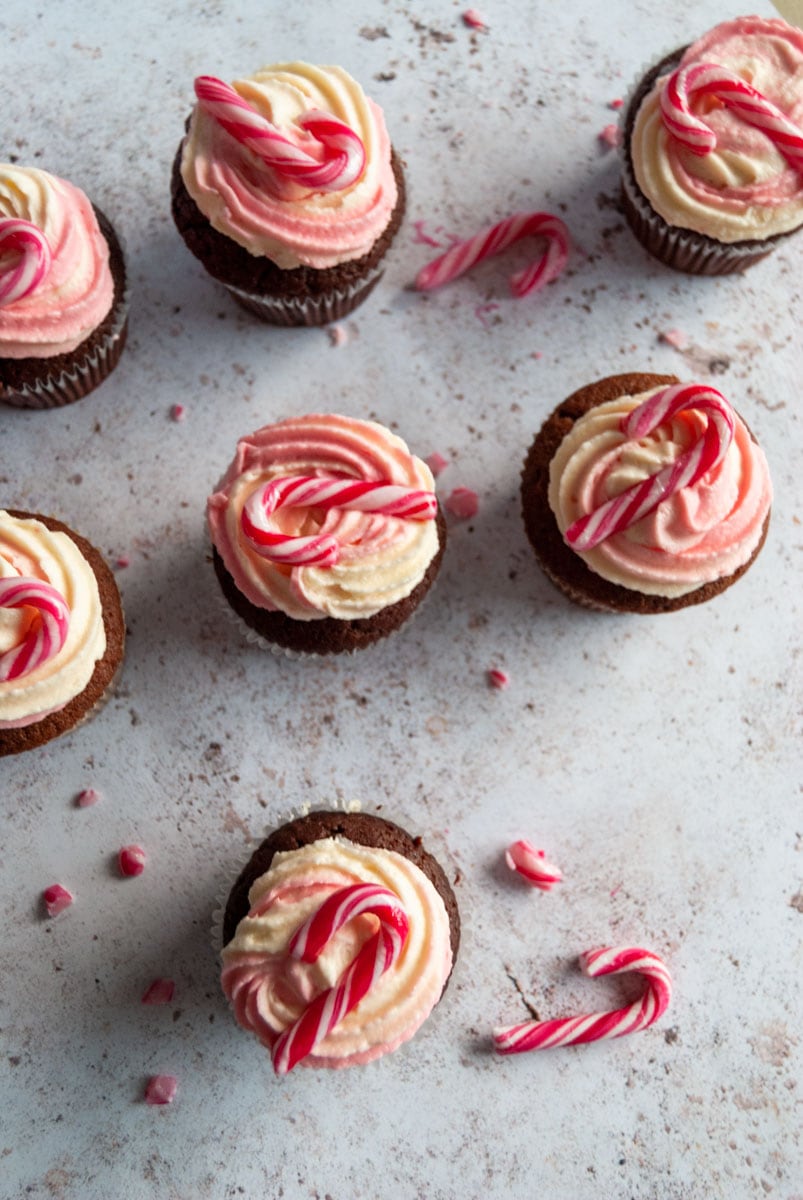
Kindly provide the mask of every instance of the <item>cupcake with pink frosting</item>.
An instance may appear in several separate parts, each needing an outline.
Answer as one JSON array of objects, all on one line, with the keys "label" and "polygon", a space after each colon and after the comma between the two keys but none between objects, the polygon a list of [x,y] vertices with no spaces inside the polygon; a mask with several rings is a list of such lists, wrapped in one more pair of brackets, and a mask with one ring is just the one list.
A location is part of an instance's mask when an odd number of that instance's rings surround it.
[{"label": "cupcake with pink frosting", "polygon": [[222,984],[237,1023],[269,1050],[275,1072],[281,1076],[298,1065],[316,1068],[339,1068],[363,1065],[397,1049],[416,1034],[442,996],[458,954],[460,921],[456,898],[443,868],[415,837],[387,819],[361,812],[321,811],[297,818],[275,830],[257,849],[233,886],[223,917]]},{"label": "cupcake with pink frosting", "polygon": [[778,18],[744,17],[724,22],[684,49],[667,56],[642,78],[625,111],[623,131],[623,191],[626,216],[636,236],[652,255],[673,268],[694,274],[719,275],[746,269],[803,226],[803,32]]},{"label": "cupcake with pink frosting", "polygon": [[125,344],[127,329],[127,296],[126,267],[120,243],[108,219],[72,183],[39,169],[0,164],[0,401],[19,407],[43,408],[60,406],[78,400],[98,386],[116,366]]},{"label": "cupcake with pink frosting", "polygon": [[680,383],[675,377],[634,373],[604,378],[573,393],[547,418],[528,452],[522,476],[521,497],[526,532],[538,560],[550,580],[577,603],[600,611],[658,614],[708,601],[747,573],[763,546],[769,523],[772,489],[766,458],[748,428],[723,395],[703,383]]},{"label": "cupcake with pink frosting", "polygon": [[172,212],[178,229],[190,250],[238,302],[268,323],[293,326],[320,325],[346,315],[367,297],[381,277],[383,260],[398,229],[405,209],[404,174],[390,141],[381,109],[343,69],[296,62],[265,67],[231,84],[209,75],[195,79],[196,103],[173,167]]},{"label": "cupcake with pink frosting", "polygon": [[260,429],[239,441],[234,458],[206,506],[216,573],[226,601],[248,631],[269,647],[304,654],[329,654],[355,651],[386,637],[407,621],[427,594],[437,574],[445,546],[446,526],[434,492],[434,481],[427,464],[412,454],[402,439],[377,423],[336,414],[317,414],[291,418]]}]

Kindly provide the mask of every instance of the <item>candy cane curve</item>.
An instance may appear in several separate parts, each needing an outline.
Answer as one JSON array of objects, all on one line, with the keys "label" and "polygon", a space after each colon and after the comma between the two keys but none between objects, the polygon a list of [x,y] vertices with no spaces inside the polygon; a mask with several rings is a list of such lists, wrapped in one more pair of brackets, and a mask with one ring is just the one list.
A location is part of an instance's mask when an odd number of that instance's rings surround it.
[{"label": "candy cane curve", "polygon": [[749,124],[763,131],[797,172],[803,172],[803,129],[796,125],[776,106],[740,76],[714,63],[698,63],[676,69],[668,78],[661,95],[662,120],[671,134],[693,153],[704,156],[712,152],[716,145],[716,134],[703,120],[691,111],[692,99],[702,96],[713,96],[735,111]]},{"label": "candy cane curve", "polygon": [[354,184],[362,175],[365,165],[365,148],[358,134],[348,125],[331,114],[312,109],[299,117],[297,124],[317,142],[316,153],[312,153],[290,139],[260,113],[230,85],[212,76],[198,76],[193,85],[199,104],[236,140],[249,149],[280,176],[318,191],[340,191]]},{"label": "candy cane curve", "polygon": [[568,1018],[542,1021],[530,1021],[496,1029],[493,1035],[494,1046],[498,1053],[504,1055],[620,1037],[646,1028],[662,1016],[671,1001],[672,983],[670,975],[663,961],[651,951],[635,947],[601,947],[581,954],[579,959],[582,970],[591,978],[631,971],[636,972],[646,979],[646,988],[640,999],[620,1009]]},{"label": "candy cane curve", "polygon": [[19,257],[12,265],[0,270],[0,308],[9,305],[33,292],[47,275],[52,264],[52,253],[46,236],[34,223],[17,218],[0,218],[0,256],[16,251]]},{"label": "candy cane curve", "polygon": [[314,962],[340,928],[355,917],[364,914],[373,914],[379,921],[379,929],[367,940],[333,987],[319,994],[294,1023],[279,1036],[272,1048],[272,1061],[276,1074],[285,1074],[310,1053],[345,1016],[356,1007],[378,979],[397,961],[407,938],[409,924],[407,915],[398,897],[392,891],[378,884],[354,884],[333,892],[293,935],[288,946],[288,954],[305,962]]},{"label": "candy cane curve", "polygon": [[622,420],[622,431],[628,440],[637,440],[647,436],[660,425],[684,410],[695,410],[709,418],[704,431],[694,444],[673,463],[639,483],[632,485],[621,493],[571,524],[564,535],[567,543],[578,552],[590,550],[612,535],[630,527],[655,509],[664,500],[676,492],[693,484],[723,459],[733,437],[735,418],[730,403],[717,391],[700,383],[671,385],[649,397]]},{"label": "candy cane curve", "polygon": [[39,620],[34,619],[22,641],[0,656],[0,682],[10,681],[29,673],[60,651],[67,637],[69,626],[69,607],[66,600],[55,587],[36,578],[19,576],[0,578],[0,608],[13,608],[32,607],[38,611]]},{"label": "candy cane curve", "polygon": [[514,871],[540,890],[549,891],[564,878],[558,867],[547,861],[543,850],[538,849],[524,838],[511,844],[505,852],[505,859],[509,868]]},{"label": "candy cane curve", "polygon": [[519,212],[466,240],[456,244],[419,271],[415,283],[417,290],[432,290],[461,276],[477,263],[502,251],[522,238],[539,236],[547,239],[547,247],[542,256],[529,266],[515,273],[510,279],[511,290],[519,298],[539,289],[558,277],[566,265],[570,241],[567,227],[559,218],[544,212]]},{"label": "candy cane curve", "polygon": [[434,493],[384,482],[364,481],[338,477],[288,476],[271,481],[248,497],[241,515],[241,527],[252,548],[261,556],[273,562],[294,566],[330,567],[339,561],[341,550],[337,539],[328,535],[294,536],[278,532],[271,526],[270,517],[281,507],[297,507],[339,508],[420,521],[433,519],[437,511],[437,501]]}]

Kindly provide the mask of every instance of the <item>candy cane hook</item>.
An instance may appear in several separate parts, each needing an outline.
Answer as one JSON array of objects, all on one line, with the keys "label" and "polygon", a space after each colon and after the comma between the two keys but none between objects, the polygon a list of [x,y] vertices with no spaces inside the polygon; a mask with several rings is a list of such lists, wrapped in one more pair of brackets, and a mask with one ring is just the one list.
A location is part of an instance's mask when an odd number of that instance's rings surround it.
[{"label": "candy cane hook", "polygon": [[[37,288],[49,271],[52,263],[52,253],[47,239],[42,231],[31,222],[15,218],[0,218],[0,259],[10,252],[12,257],[10,264],[0,269],[0,308],[25,297]],[[13,258],[14,251],[18,257]]]},{"label": "candy cane hook", "polygon": [[51,585],[36,578],[20,576],[0,578],[0,608],[17,608],[30,607],[38,612],[22,641],[0,656],[0,682],[5,682],[28,674],[60,651],[67,637],[69,626],[69,607],[64,597]]}]

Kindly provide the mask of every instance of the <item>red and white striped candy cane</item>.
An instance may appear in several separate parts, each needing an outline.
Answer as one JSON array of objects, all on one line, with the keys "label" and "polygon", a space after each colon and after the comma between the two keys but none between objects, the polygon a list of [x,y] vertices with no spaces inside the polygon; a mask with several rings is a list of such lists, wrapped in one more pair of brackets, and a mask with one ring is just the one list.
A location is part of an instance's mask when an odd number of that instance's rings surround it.
[{"label": "red and white striped candy cane", "polygon": [[17,608],[30,607],[37,610],[39,619],[34,618],[22,642],[0,656],[0,682],[12,680],[29,673],[60,651],[66,639],[69,626],[69,607],[64,597],[51,585],[33,577],[14,576],[0,579],[0,608]]},{"label": "red and white striped candy cane", "polygon": [[340,558],[340,546],[336,538],[328,535],[292,536],[278,532],[272,527],[270,517],[279,509],[285,507],[308,507],[348,509],[420,521],[433,519],[437,511],[437,501],[434,493],[386,483],[332,477],[291,476],[271,481],[250,496],[242,511],[241,522],[243,533],[257,553],[273,562],[294,566],[332,567]]},{"label": "red and white striped candy cane", "polygon": [[672,988],[671,978],[665,965],[658,956],[645,949],[625,947],[602,947],[582,954],[579,961],[584,972],[591,977],[634,971],[643,976],[647,985],[643,995],[638,1001],[617,1010],[562,1019],[525,1022],[495,1030],[493,1038],[496,1051],[504,1055],[613,1038],[640,1031],[653,1023],[665,1012],[671,1000]]},{"label": "red and white striped candy cane", "polygon": [[317,144],[314,154],[289,138],[245,100],[227,83],[211,76],[199,76],[194,83],[195,93],[201,106],[234,138],[253,152],[276,173],[305,187],[320,191],[338,191],[349,187],[359,179],[365,166],[365,149],[360,137],[349,125],[330,114],[317,110],[309,110],[298,119],[298,126],[310,134]]},{"label": "red and white striped candy cane", "polygon": [[508,867],[520,875],[535,887],[548,892],[564,878],[560,869],[546,860],[544,851],[536,848],[527,840],[523,839],[515,842],[506,850],[505,857]]},{"label": "red and white striped candy cane", "polygon": [[15,218],[0,218],[0,260],[9,259],[9,263],[0,267],[0,307],[6,306],[28,295],[40,284],[50,269],[52,258],[50,246],[43,232],[31,222]]},{"label": "red and white striped candy cane", "polygon": [[701,156],[711,153],[716,145],[716,134],[703,120],[692,112],[692,102],[696,97],[713,96],[736,112],[749,124],[763,131],[796,170],[803,173],[803,131],[756,89],[735,73],[713,63],[698,63],[677,69],[668,78],[661,96],[662,119],[668,130],[690,151]]},{"label": "red and white striped candy cane", "polygon": [[300,926],[289,943],[288,954],[305,962],[314,962],[338,930],[355,916],[372,913],[379,921],[379,929],[365,943],[333,987],[318,995],[296,1021],[279,1036],[272,1048],[272,1061],[276,1074],[285,1074],[310,1053],[345,1016],[356,1007],[374,984],[397,960],[406,940],[409,926],[408,917],[398,897],[388,889],[376,884],[356,884],[339,889],[330,895],[310,918]]},{"label": "red and white striped candy cane", "polygon": [[722,460],[732,440],[735,418],[730,403],[717,391],[700,383],[673,385],[654,394],[632,411],[622,422],[622,431],[629,440],[637,440],[647,436],[663,423],[682,411],[691,409],[704,414],[708,419],[705,429],[694,445],[674,462],[640,483],[635,484],[569,526],[565,534],[565,541],[577,551],[590,550],[612,535],[630,527],[652,511],[664,500],[678,491],[692,485]]},{"label": "red and white striped candy cane", "polygon": [[511,276],[510,285],[515,296],[522,297],[548,284],[560,274],[567,261],[569,246],[568,228],[559,218],[543,212],[526,213],[522,212],[513,215],[467,240],[458,243],[423,268],[416,277],[415,285],[418,290],[430,290],[452,281],[466,272],[477,263],[502,251],[522,238],[539,236],[547,239],[547,247],[543,255],[532,264]]}]

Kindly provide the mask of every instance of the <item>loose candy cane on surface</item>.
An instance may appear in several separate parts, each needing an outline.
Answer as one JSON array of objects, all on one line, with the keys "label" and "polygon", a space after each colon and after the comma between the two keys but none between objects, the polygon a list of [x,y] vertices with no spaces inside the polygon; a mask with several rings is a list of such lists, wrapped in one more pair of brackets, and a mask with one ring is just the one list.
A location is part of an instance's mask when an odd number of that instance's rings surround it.
[{"label": "loose candy cane on surface", "polygon": [[505,856],[507,866],[540,890],[549,891],[564,878],[560,869],[546,860],[544,851],[536,848],[527,839],[521,839],[512,844],[506,851]]},{"label": "loose candy cane on surface", "polygon": [[520,298],[544,286],[556,278],[566,265],[570,241],[567,226],[558,218],[545,212],[521,213],[513,215],[467,240],[458,243],[423,268],[416,277],[415,285],[418,290],[431,290],[458,278],[477,263],[502,251],[522,238],[540,236],[547,240],[547,249],[534,263],[511,276],[510,285],[514,295]]},{"label": "loose candy cane on surface", "polygon": [[339,508],[420,521],[433,519],[437,511],[437,501],[434,493],[387,483],[340,478],[308,476],[290,476],[271,481],[248,498],[241,515],[241,524],[244,535],[257,553],[273,562],[294,566],[330,567],[339,561],[341,549],[336,537],[328,535],[294,536],[279,532],[271,525],[271,517],[278,509],[289,507]]},{"label": "loose candy cane on surface", "polygon": [[320,191],[338,191],[349,187],[359,179],[365,166],[365,150],[361,139],[349,125],[330,114],[312,109],[298,117],[298,127],[310,134],[315,142],[307,148],[291,139],[263,116],[230,85],[212,76],[198,76],[193,85],[199,103],[232,137],[252,151],[277,174],[304,187]]},{"label": "loose candy cane on surface", "polygon": [[698,63],[677,69],[669,76],[661,95],[661,109],[663,122],[670,133],[692,152],[701,156],[711,153],[716,145],[716,134],[703,119],[692,112],[691,106],[694,99],[705,96],[714,97],[736,112],[747,123],[763,131],[795,169],[803,174],[803,129],[793,123],[781,110],[738,75],[714,63]]},{"label": "loose candy cane on surface", "polygon": [[355,917],[364,914],[371,914],[378,918],[379,928],[364,944],[334,986],[318,995],[296,1021],[279,1036],[272,1048],[272,1061],[276,1074],[285,1074],[310,1053],[345,1016],[354,1009],[375,983],[398,959],[406,940],[409,926],[408,917],[398,897],[388,889],[376,884],[356,884],[338,890],[331,894],[311,917],[299,927],[289,943],[288,954],[307,963],[314,962],[340,928]]},{"label": "loose candy cane on surface", "polygon": [[0,655],[0,682],[11,681],[29,673],[60,652],[68,635],[70,610],[66,600],[55,587],[34,577],[11,576],[0,579],[0,609],[29,607],[37,611],[38,617],[34,618],[21,642]]},{"label": "loose candy cane on surface", "polygon": [[584,973],[593,978],[605,975],[634,971],[646,979],[646,988],[641,998],[628,1006],[616,1010],[561,1019],[526,1022],[496,1029],[493,1036],[495,1050],[504,1055],[613,1038],[640,1031],[653,1023],[665,1012],[671,1000],[672,988],[671,978],[663,961],[647,949],[626,947],[602,947],[581,954],[579,961]]},{"label": "loose candy cane on surface", "polygon": [[681,489],[691,486],[723,459],[733,437],[735,418],[730,403],[717,391],[700,383],[673,385],[654,394],[633,410],[622,422],[622,431],[628,440],[637,440],[647,436],[659,426],[685,409],[695,410],[708,418],[705,429],[695,443],[673,463],[639,483],[633,485],[570,525],[565,534],[565,541],[576,551],[590,550],[612,535],[630,527],[654,510],[663,501]]},{"label": "loose candy cane on surface", "polygon": [[50,270],[52,259],[51,249],[43,232],[33,223],[18,218],[0,218],[0,260],[9,255],[9,265],[0,266],[0,308],[25,297],[36,289]]}]

